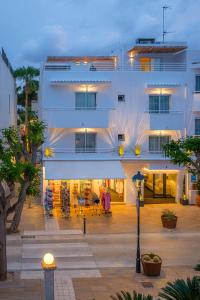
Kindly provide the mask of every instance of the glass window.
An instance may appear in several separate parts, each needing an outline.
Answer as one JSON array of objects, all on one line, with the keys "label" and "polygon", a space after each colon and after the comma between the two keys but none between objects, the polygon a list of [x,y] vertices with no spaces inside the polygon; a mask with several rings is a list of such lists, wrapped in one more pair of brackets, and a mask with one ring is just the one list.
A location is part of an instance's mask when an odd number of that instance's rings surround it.
[{"label": "glass window", "polygon": [[125,141],[125,134],[118,134],[118,141]]},{"label": "glass window", "polygon": [[125,95],[118,95],[118,102],[125,102]]},{"label": "glass window", "polygon": [[76,133],[75,136],[75,146],[76,152],[95,152],[96,146],[96,133]]},{"label": "glass window", "polygon": [[149,98],[149,112],[152,113],[169,113],[170,101],[170,96],[168,95],[150,95]]},{"label": "glass window", "polygon": [[152,59],[149,57],[140,57],[139,62],[140,60],[140,67],[141,71],[147,72],[151,71],[152,67],[151,65]]},{"label": "glass window", "polygon": [[96,93],[84,92],[79,92],[75,94],[75,105],[76,109],[92,109],[96,109]]},{"label": "glass window", "polygon": [[200,93],[200,75],[196,75],[196,80],[195,87],[195,91],[199,91]]},{"label": "glass window", "polygon": [[159,153],[163,151],[163,146],[168,143],[169,143],[170,139],[170,136],[149,136],[149,152],[152,152]]},{"label": "glass window", "polygon": [[195,119],[195,135],[200,135],[200,119]]}]

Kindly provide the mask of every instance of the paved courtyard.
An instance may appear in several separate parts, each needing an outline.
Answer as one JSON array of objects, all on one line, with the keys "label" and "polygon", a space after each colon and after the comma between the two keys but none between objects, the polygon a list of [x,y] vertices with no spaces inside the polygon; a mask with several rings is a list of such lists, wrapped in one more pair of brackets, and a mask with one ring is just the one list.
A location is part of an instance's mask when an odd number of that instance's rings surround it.
[{"label": "paved courtyard", "polygon": [[[8,236],[8,267],[10,272],[14,272],[14,279],[9,281],[9,290],[6,283],[0,283],[0,295],[5,299],[28,299],[32,300],[43,299],[43,273],[41,269],[41,258],[45,252],[52,252],[55,256],[58,268],[55,274],[55,292],[56,300],[75,300],[110,299],[110,295],[122,289],[127,290],[136,290],[157,295],[159,288],[169,280],[173,280],[179,277],[186,277],[199,273],[192,269],[200,260],[200,208],[193,206],[169,205],[147,205],[141,209],[141,253],[152,251],[160,255],[163,260],[163,270],[160,278],[148,278],[142,275],[136,276],[134,271],[136,246],[136,214],[135,207],[123,205],[113,206],[113,212],[112,217],[87,215],[87,234],[83,236],[83,217],[74,215],[69,219],[64,219],[57,210],[54,218],[48,218],[44,216],[43,207],[34,203],[31,209],[25,207],[20,228],[20,233]],[[167,230],[162,228],[160,217],[163,208],[173,209],[178,214],[178,225],[176,230]],[[142,281],[152,282],[153,288],[143,288]],[[28,292],[35,289],[30,298]]]}]

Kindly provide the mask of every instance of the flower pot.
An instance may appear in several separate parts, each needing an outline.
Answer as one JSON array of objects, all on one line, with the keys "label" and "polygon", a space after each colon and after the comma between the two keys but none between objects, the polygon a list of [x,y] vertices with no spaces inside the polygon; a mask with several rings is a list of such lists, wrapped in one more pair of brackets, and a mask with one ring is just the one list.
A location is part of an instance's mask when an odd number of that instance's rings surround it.
[{"label": "flower pot", "polygon": [[200,206],[200,194],[197,194],[196,197],[196,204],[199,208]]},{"label": "flower pot", "polygon": [[142,263],[144,274],[147,276],[160,276],[162,262],[161,258],[160,257],[161,262],[156,263],[152,262],[145,261],[144,262],[143,257],[146,254],[142,255]]},{"label": "flower pot", "polygon": [[163,215],[161,217],[163,227],[165,228],[172,229],[176,228],[177,220],[177,216],[175,216],[172,218],[168,218]]},{"label": "flower pot", "polygon": [[189,205],[189,199],[180,198],[180,203],[183,205]]}]

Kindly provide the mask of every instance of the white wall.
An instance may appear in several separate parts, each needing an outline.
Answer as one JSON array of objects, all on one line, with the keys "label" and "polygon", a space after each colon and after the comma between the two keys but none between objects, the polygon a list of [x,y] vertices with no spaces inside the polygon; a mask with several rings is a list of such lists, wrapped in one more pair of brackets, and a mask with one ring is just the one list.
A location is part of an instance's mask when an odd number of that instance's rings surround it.
[{"label": "white wall", "polygon": [[5,63],[0,54],[0,129],[5,128],[6,128],[12,125],[16,125],[16,100],[15,85],[15,81],[9,69]]}]

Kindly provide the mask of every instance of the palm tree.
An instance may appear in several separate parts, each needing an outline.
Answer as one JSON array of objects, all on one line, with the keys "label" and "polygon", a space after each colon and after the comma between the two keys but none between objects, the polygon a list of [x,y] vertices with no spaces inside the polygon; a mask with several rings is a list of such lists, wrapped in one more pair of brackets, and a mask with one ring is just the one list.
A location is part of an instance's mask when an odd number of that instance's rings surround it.
[{"label": "palm tree", "polygon": [[[38,89],[38,81],[34,79],[39,76],[40,72],[39,73],[39,69],[33,67],[27,66],[29,67],[22,67],[15,70],[14,73],[15,78],[21,80],[23,85],[21,90],[24,91],[25,115],[25,127],[26,133],[27,135],[28,127],[28,114],[29,98],[31,94],[35,93]],[[22,93],[23,96],[23,92]]]},{"label": "palm tree", "polygon": [[162,288],[162,292],[159,293],[159,295],[162,299],[171,300],[200,300],[200,277],[195,276],[191,279],[189,278],[188,277],[186,281],[182,279],[178,279],[174,282],[168,282],[166,287]]}]

